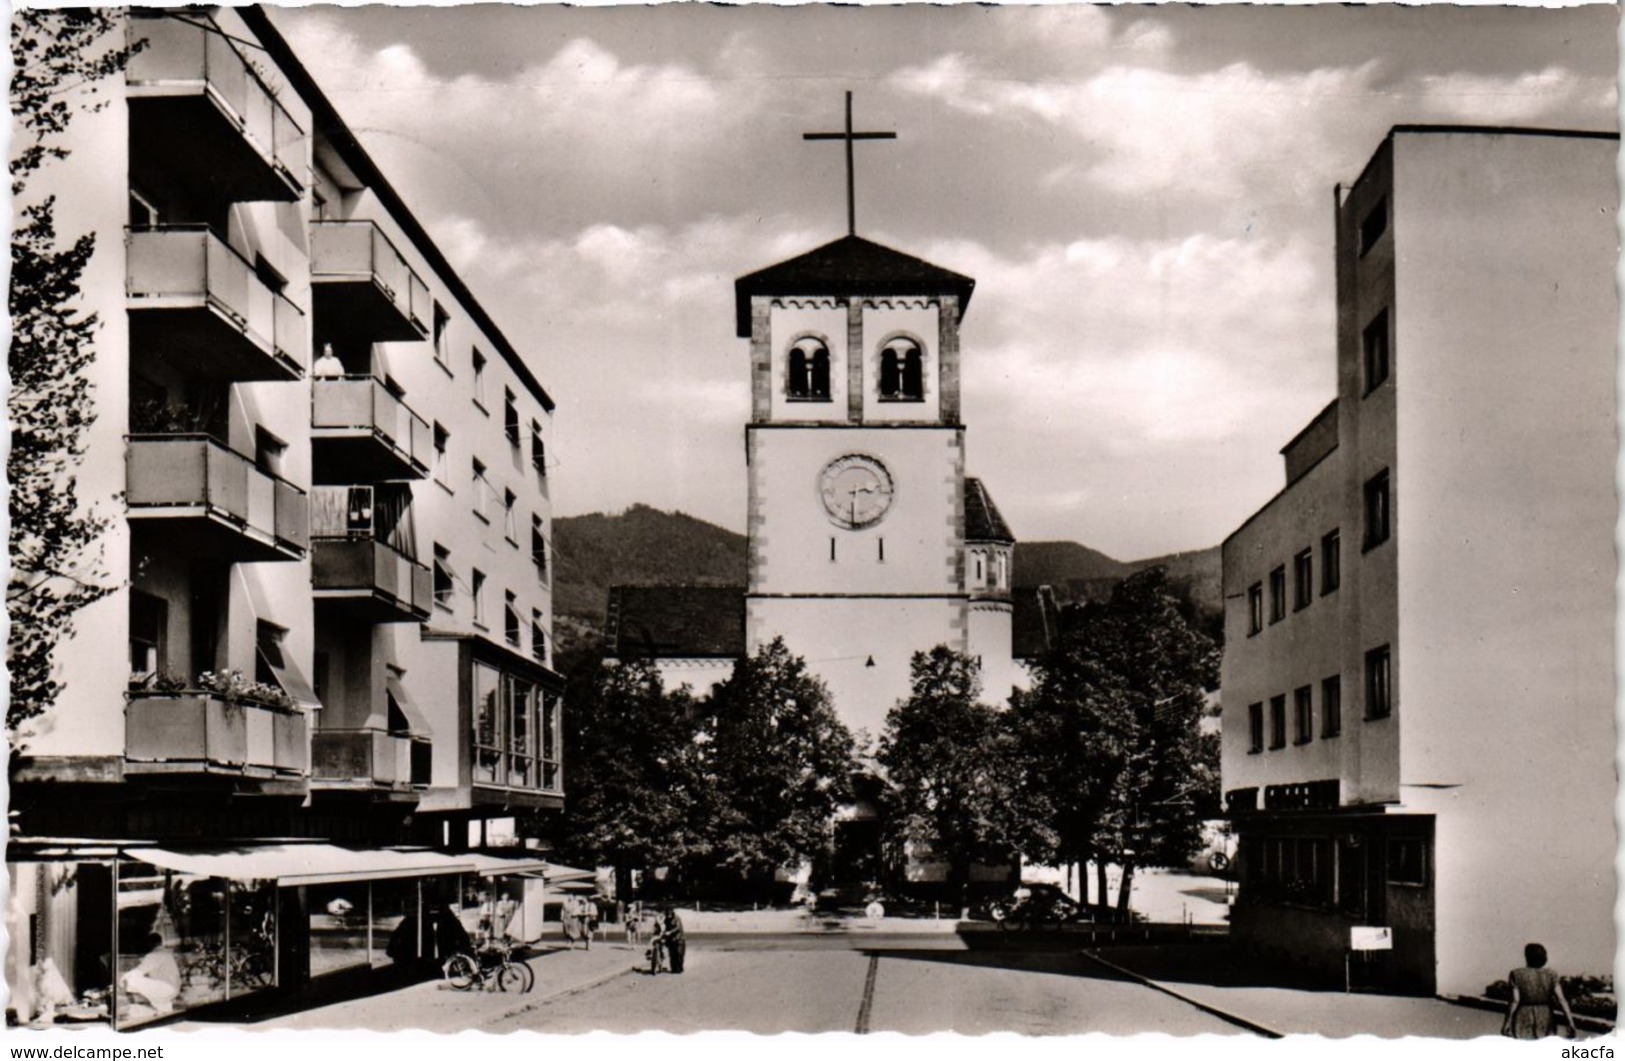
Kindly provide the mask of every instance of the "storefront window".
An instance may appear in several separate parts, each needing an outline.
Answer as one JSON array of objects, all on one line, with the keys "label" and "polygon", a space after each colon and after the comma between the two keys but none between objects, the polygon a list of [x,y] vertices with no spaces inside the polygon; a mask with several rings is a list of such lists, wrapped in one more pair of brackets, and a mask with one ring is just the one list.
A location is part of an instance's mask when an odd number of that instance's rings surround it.
[{"label": "storefront window", "polygon": [[231,998],[259,989],[274,986],[277,981],[277,928],[276,911],[277,889],[275,880],[234,880],[229,883],[227,948],[228,990]]},{"label": "storefront window", "polygon": [[369,898],[367,882],[347,882],[338,884],[314,885],[307,888],[306,896],[309,924],[310,976],[314,978],[340,969],[368,963]]},{"label": "storefront window", "polygon": [[7,909],[6,979],[10,988],[7,1021],[38,1027],[109,1021],[112,937],[112,870],[109,862],[36,862],[7,864],[10,898]]},{"label": "storefront window", "polygon": [[224,938],[225,881],[131,864],[121,869],[118,893],[117,1009],[119,1026],[127,1027],[226,998],[229,965]]},{"label": "storefront window", "polygon": [[371,960],[373,965],[409,961],[419,952],[421,927],[419,917],[418,882],[413,879],[395,879],[372,882],[371,923]]}]

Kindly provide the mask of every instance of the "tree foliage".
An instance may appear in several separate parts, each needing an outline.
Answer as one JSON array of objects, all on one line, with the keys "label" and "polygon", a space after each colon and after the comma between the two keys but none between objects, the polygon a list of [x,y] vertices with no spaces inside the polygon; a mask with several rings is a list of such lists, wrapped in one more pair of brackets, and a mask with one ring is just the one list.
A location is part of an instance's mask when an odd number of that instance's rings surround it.
[{"label": "tree foliage", "polygon": [[878,757],[888,776],[891,812],[888,822],[895,839],[923,845],[949,866],[949,879],[963,903],[972,863],[1002,863],[1012,858],[1013,806],[1009,770],[1012,748],[998,710],[979,702],[980,686],[977,662],[964,655],[941,646],[912,656],[912,694],[889,711]]},{"label": "tree foliage", "polygon": [[555,848],[563,859],[614,867],[621,887],[629,886],[631,870],[685,863],[705,852],[708,794],[699,770],[699,716],[686,690],[665,693],[657,667],[648,660],[612,662],[591,657],[573,668],[566,698],[564,741],[568,778],[566,812],[546,824],[568,826],[555,832]]},{"label": "tree foliage", "polygon": [[1217,774],[1212,745],[1198,730],[1207,690],[1216,684],[1220,650],[1188,621],[1159,568],[1134,574],[1116,587],[1108,601],[1078,609],[1064,626],[1060,646],[1036,667],[1034,688],[1014,699],[1011,721],[1020,751],[1022,803],[1034,816],[1023,851],[1042,861],[1117,863],[1126,871],[1119,905],[1125,907],[1135,865],[1175,864],[1191,856],[1199,842],[1200,815],[1216,802]]},{"label": "tree foliage", "polygon": [[739,661],[729,679],[718,686],[711,700],[704,752],[706,775],[716,794],[718,812],[713,825],[712,852],[719,864],[744,876],[761,874],[819,855],[827,846],[829,822],[841,803],[851,798],[851,778],[857,766],[852,735],[836,716],[826,686],[807,670],[804,660],[791,654],[781,637]]},{"label": "tree foliage", "polygon": [[57,233],[54,196],[31,196],[30,179],[50,161],[68,157],[61,140],[76,113],[100,108],[97,83],[122,71],[134,49],[125,47],[116,18],[104,11],[32,8],[14,12],[12,27],[12,195],[20,204],[12,236],[8,415],[12,429],[8,465],[12,571],[6,591],[11,625],[6,657],[11,677],[6,725],[15,745],[28,721],[47,713],[62,688],[52,661],[57,645],[71,633],[75,613],[109,593],[96,544],[109,522],[81,502],[74,472],[84,458],[84,435],[96,416],[87,370],[93,361],[97,316],[80,310],[81,276],[96,247],[94,233],[63,239]]}]

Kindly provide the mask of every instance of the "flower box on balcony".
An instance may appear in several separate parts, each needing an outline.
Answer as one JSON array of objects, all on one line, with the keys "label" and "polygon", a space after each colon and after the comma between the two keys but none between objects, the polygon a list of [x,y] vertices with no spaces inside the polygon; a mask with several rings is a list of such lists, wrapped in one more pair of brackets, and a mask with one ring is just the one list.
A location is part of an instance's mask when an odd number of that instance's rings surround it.
[{"label": "flower box on balcony", "polygon": [[272,773],[304,774],[307,753],[304,738],[306,730],[304,715],[249,700],[228,700],[205,691],[189,690],[178,692],[130,692],[126,710],[126,768],[135,772]]}]

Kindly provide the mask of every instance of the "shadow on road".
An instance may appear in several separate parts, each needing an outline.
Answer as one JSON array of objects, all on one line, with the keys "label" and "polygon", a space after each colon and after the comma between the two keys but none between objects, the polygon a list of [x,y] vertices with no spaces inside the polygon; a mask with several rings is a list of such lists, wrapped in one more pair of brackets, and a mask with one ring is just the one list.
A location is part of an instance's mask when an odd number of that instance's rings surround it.
[{"label": "shadow on road", "polygon": [[1139,975],[1164,983],[1202,985],[1220,987],[1276,987],[1310,991],[1343,992],[1343,984],[1326,982],[1300,969],[1261,959],[1225,942],[1182,945],[1129,945],[1096,949],[1102,958]]},{"label": "shadow on road", "polygon": [[1085,959],[1077,948],[1064,949],[1010,946],[998,949],[956,950],[895,949],[891,948],[862,948],[858,952],[869,957],[900,961],[932,963],[962,967],[986,968],[1108,981],[1131,982],[1127,979],[1098,964]]}]

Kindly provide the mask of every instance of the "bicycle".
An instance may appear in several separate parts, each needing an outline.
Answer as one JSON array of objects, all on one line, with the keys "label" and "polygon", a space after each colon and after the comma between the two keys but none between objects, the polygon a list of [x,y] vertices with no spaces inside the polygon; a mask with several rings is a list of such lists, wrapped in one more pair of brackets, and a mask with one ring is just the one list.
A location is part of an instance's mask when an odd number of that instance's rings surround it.
[{"label": "bicycle", "polygon": [[527,993],[534,987],[535,973],[526,963],[512,961],[510,944],[504,940],[483,945],[473,954],[460,952],[447,959],[443,971],[447,981],[455,990],[469,990],[477,985],[482,989],[491,989],[507,992]]},{"label": "bicycle", "polygon": [[651,942],[645,954],[645,958],[648,963],[649,975],[657,975],[666,969],[666,948],[665,941],[657,935]]}]

